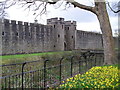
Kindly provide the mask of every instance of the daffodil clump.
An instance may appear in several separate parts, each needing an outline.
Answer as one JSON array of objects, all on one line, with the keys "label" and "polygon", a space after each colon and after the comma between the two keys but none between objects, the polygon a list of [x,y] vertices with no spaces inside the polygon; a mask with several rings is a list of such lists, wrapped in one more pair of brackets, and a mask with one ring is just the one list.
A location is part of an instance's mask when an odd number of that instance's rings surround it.
[{"label": "daffodil clump", "polygon": [[114,66],[102,66],[104,67],[96,66],[98,67],[94,67],[90,69],[90,70],[85,73],[81,75],[82,74],[75,75],[74,77],[70,78],[65,81],[62,82],[64,83],[60,85],[60,88],[118,88],[120,84],[119,80],[120,76],[118,76],[118,67]]}]

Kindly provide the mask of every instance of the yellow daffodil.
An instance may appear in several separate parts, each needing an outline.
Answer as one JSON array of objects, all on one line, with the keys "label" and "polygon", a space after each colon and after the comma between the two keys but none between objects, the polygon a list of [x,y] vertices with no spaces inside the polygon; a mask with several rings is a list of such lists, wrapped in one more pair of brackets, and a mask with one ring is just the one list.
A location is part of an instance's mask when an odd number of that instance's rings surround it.
[{"label": "yellow daffodil", "polygon": [[107,66],[99,67],[101,66],[97,66],[92,68],[84,74],[80,75],[81,74],[75,75],[76,76],[70,78],[65,81],[67,82],[63,82],[66,84],[60,85],[60,87],[69,88],[73,88],[73,87],[75,88],[79,88],[77,87],[82,88],[90,88],[88,87],[93,88],[114,88],[119,86],[119,83],[118,83],[120,76],[118,75],[119,71],[118,73],[118,67],[112,66]]}]

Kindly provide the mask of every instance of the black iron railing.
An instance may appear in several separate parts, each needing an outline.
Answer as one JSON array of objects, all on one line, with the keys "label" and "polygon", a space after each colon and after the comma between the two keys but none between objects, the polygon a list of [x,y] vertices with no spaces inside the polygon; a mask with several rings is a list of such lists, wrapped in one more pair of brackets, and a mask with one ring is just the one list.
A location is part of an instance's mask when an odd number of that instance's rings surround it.
[{"label": "black iron railing", "polygon": [[82,52],[81,53],[79,58],[74,55],[74,56],[63,57],[58,59],[59,60],[51,60],[47,59],[43,60],[32,61],[21,63],[12,64],[6,65],[1,65],[0,67],[2,67],[2,77],[0,77],[1,81],[2,81],[1,86],[3,88],[22,88],[20,89],[29,88],[43,88],[54,87],[62,83],[60,82],[62,81],[77,74],[81,73],[81,74],[85,72],[89,69],[94,66],[103,65],[104,60],[103,56],[103,52],[95,51],[90,50],[92,51]]}]

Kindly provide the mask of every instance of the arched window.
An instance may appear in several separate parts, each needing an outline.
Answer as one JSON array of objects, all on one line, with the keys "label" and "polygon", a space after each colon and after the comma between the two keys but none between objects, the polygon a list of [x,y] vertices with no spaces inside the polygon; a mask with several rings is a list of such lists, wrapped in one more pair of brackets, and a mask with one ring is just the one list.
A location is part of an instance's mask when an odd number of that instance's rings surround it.
[{"label": "arched window", "polygon": [[16,33],[16,36],[18,36],[18,33]]},{"label": "arched window", "polygon": [[58,39],[60,37],[59,33],[58,35]]},{"label": "arched window", "polygon": [[66,52],[67,48],[67,45],[64,41],[64,49]]},{"label": "arched window", "polygon": [[73,39],[73,36],[72,37]]},{"label": "arched window", "polygon": [[69,27],[66,28],[69,30]]},{"label": "arched window", "polygon": [[5,35],[3,31],[2,33],[3,37]]},{"label": "arched window", "polygon": [[55,29],[55,24],[54,27]]}]

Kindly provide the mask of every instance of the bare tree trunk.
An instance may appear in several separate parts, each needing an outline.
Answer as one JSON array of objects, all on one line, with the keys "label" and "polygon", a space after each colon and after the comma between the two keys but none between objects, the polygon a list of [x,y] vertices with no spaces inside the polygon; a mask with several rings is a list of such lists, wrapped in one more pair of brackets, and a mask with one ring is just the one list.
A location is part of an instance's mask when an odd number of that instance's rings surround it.
[{"label": "bare tree trunk", "polygon": [[103,40],[104,52],[104,65],[109,65],[117,63],[116,62],[116,58],[117,60],[115,53],[114,39],[113,39],[111,26],[110,23],[108,15],[106,8],[106,3],[104,2],[98,2],[94,3],[96,4],[95,8],[96,6],[96,12],[98,20],[99,20],[100,26],[102,33]]},{"label": "bare tree trunk", "polygon": [[96,0],[94,0],[95,2],[95,7],[86,6],[81,4],[77,2],[72,2],[73,5],[77,7],[85,10],[90,11],[95,14],[96,14],[100,24],[100,29],[101,27],[103,41],[104,53],[104,65],[108,65],[115,64],[117,59],[116,55],[115,54],[115,46],[113,37],[112,32],[112,31],[111,27],[110,22],[107,11],[106,6],[105,0],[103,0],[100,2]]}]

